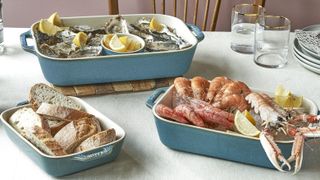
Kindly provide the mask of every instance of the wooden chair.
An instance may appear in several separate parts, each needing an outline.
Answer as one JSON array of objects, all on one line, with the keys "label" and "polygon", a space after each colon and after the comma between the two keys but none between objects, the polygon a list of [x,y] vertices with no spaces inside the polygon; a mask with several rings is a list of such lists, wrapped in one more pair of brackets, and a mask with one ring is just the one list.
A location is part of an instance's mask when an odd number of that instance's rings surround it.
[{"label": "wooden chair", "polygon": [[[215,0],[215,5],[212,14],[211,22],[209,30],[214,31],[216,27],[219,12],[221,3],[222,0]],[[206,30],[208,18],[208,14],[211,0],[205,0],[205,9],[202,23],[201,28],[203,31]],[[108,0],[109,2],[109,14],[119,14],[119,11],[118,0]],[[193,13],[193,24],[197,24],[198,20],[199,6],[199,0],[194,0],[195,2],[195,6]],[[184,1],[183,5],[184,5],[183,21],[186,22],[188,13],[188,0],[182,0]],[[161,14],[165,14],[166,12],[166,0],[162,0]],[[264,6],[265,4],[265,0],[253,0],[253,3],[258,4]],[[174,16],[177,17],[177,0],[174,0],[174,8],[173,6],[174,12]],[[156,0],[152,0],[153,4],[153,13],[157,13],[156,2]]]}]

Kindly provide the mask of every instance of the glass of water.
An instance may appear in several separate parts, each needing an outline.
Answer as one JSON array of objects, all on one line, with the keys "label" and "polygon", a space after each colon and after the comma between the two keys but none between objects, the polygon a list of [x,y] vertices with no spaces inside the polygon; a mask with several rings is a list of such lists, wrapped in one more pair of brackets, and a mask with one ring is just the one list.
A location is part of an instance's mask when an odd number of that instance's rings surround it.
[{"label": "glass of water", "polygon": [[259,18],[256,24],[255,30],[254,49],[254,62],[258,65],[269,68],[279,68],[284,66],[287,62],[288,49],[290,30],[290,21],[287,17],[280,16],[267,15]]},{"label": "glass of water", "polygon": [[234,51],[242,53],[251,54],[253,53],[254,35],[255,28],[255,24],[258,18],[259,17],[264,15],[264,9],[262,6],[253,4],[239,4],[234,6],[232,10],[231,23],[231,47]]}]

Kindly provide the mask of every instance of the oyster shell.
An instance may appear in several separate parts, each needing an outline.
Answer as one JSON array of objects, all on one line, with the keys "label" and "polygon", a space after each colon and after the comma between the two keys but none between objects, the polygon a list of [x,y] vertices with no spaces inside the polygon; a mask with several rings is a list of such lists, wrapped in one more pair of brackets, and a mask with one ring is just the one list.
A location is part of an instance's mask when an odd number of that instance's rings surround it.
[{"label": "oyster shell", "polygon": [[133,34],[137,35],[141,37],[145,40],[147,50],[152,51],[158,51],[177,50],[182,49],[191,46],[191,44],[187,42],[180,37],[176,34],[175,29],[173,29],[163,24],[162,23],[163,27],[160,32],[154,31],[150,28],[150,20],[149,20],[145,18],[141,18],[134,24],[130,24],[129,28],[129,32]]},{"label": "oyster shell", "polygon": [[117,17],[110,19],[105,25],[105,32],[110,34],[117,33],[124,33],[128,34],[129,32],[128,28],[128,24],[126,20],[121,16],[117,16]]}]

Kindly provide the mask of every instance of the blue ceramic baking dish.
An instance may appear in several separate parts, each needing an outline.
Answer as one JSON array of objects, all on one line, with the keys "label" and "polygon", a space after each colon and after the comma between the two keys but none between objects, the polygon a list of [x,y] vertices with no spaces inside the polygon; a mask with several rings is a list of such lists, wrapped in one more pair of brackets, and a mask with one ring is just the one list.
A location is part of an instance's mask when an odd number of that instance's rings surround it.
[{"label": "blue ceramic baking dish", "polygon": [[[169,89],[165,88],[161,88],[154,91],[152,95],[148,99],[146,103],[147,106],[152,109],[159,137],[162,143],[168,147],[175,150],[187,152],[234,161],[268,168],[274,168],[267,157],[258,138],[253,137],[249,137],[234,133],[229,133],[221,131],[197,127],[195,126],[182,124],[160,117],[155,111],[156,104],[163,104],[172,108],[172,99],[175,89],[172,85]],[[277,141],[277,143],[281,149],[285,157],[290,157],[293,141]],[[318,110],[317,106],[311,100],[304,98],[303,105],[309,113],[316,114]],[[163,94],[161,98],[158,97]]]},{"label": "blue ceramic baking dish", "polygon": [[[20,35],[21,45],[23,49],[36,55],[38,58],[43,74],[47,81],[53,84],[61,86],[65,86],[85,84],[104,83],[109,82],[135,80],[160,78],[169,77],[180,76],[187,72],[189,68],[198,43],[204,38],[204,35],[199,28],[193,25],[187,25],[178,18],[166,15],[158,14],[134,14],[132,15],[121,15],[130,23],[136,22],[139,18],[144,17],[150,18],[155,17],[162,23],[176,29],[177,34],[189,42],[192,46],[181,50],[157,52],[148,52],[131,54],[98,56],[86,58],[55,58],[49,57],[39,52],[37,45],[33,46],[28,45],[27,40],[29,38],[33,38],[34,31],[38,26],[38,22],[34,23],[31,28],[31,30]],[[79,25],[87,25],[95,27],[102,27],[107,21],[107,20],[115,16],[94,16],[90,17],[69,17],[61,18],[66,26]]]},{"label": "blue ceramic baking dish", "polygon": [[11,115],[16,111],[21,108],[29,106],[30,105],[24,105],[12,108],[5,111],[1,113],[1,120],[3,124],[8,136],[18,147],[22,151],[41,168],[49,174],[53,176],[62,176],[70,174],[77,172],[110,162],[116,159],[120,152],[125,136],[125,131],[118,125],[83,101],[79,98],[71,97],[72,98],[81,104],[84,110],[94,115],[98,118],[103,129],[108,128],[114,128],[116,132],[117,139],[111,143],[87,151],[76,153],[71,154],[63,156],[54,156],[48,155],[44,153],[18,133],[8,122]]}]

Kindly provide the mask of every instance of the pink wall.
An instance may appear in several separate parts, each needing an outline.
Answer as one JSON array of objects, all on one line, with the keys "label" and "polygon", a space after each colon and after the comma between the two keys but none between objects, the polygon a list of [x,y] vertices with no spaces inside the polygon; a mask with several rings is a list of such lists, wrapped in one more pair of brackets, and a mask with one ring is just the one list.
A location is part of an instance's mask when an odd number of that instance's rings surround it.
[{"label": "pink wall", "polygon": [[[4,0],[4,5],[3,14],[5,26],[10,27],[30,27],[31,24],[39,19],[48,17],[53,12],[58,11],[61,16],[99,15],[107,14],[108,10],[107,0],[25,0],[27,1],[19,0]],[[319,11],[320,5],[320,0],[266,0],[266,8],[268,14],[281,15],[288,17],[292,22],[292,29],[301,28],[308,25],[320,23],[320,15]],[[119,0],[120,13],[151,13],[152,11],[151,0]],[[251,2],[251,0],[222,0],[220,12],[218,21],[217,30],[230,31],[230,15],[232,6],[238,3]],[[173,1],[167,0],[167,13],[172,15],[172,11]],[[192,12],[193,8],[191,8],[189,13],[188,20],[190,23],[192,20]],[[194,7],[194,0],[189,0],[189,7]],[[198,5],[204,9],[204,0]],[[178,1],[178,5],[183,5],[183,0]],[[214,6],[214,1],[211,1],[211,11]],[[181,19],[182,17],[182,10],[178,14]],[[200,14],[199,21],[203,18]]]}]

